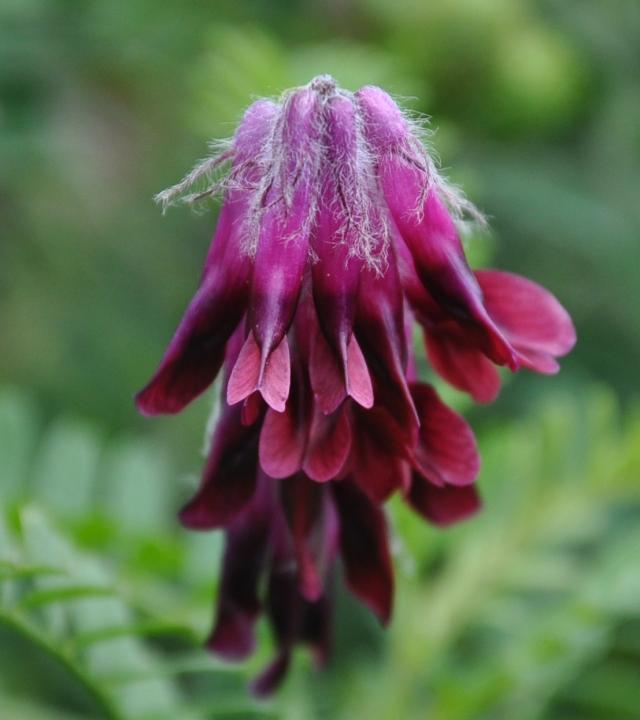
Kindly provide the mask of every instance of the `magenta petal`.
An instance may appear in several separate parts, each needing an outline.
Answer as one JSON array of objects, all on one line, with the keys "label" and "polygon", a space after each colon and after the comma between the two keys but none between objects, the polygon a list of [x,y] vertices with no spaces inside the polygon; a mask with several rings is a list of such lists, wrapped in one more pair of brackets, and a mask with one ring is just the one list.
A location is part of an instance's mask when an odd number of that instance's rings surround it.
[{"label": "magenta petal", "polygon": [[266,610],[274,637],[274,642],[278,650],[275,658],[252,683],[251,689],[254,694],[264,697],[277,689],[285,677],[289,664],[290,652],[299,636],[304,603],[297,590],[296,574],[289,556],[280,546],[275,552],[269,577]]},{"label": "magenta petal", "polygon": [[250,684],[250,690],[253,695],[259,698],[264,698],[268,697],[274,693],[282,683],[287,673],[290,662],[290,651],[280,651],[276,656],[267,666]]},{"label": "magenta petal", "polygon": [[223,361],[225,344],[245,312],[251,275],[251,259],[246,251],[243,223],[249,204],[249,193],[245,188],[255,181],[255,169],[249,160],[253,160],[271,129],[277,110],[276,105],[269,101],[258,101],[248,109],[235,135],[233,148],[234,164],[231,173],[237,181],[228,192],[219,216],[216,232],[207,256],[201,283],[176,332],[155,375],[149,383],[136,397],[136,405],[143,414],[177,413],[207,388],[215,378]]},{"label": "magenta petal", "polygon": [[481,501],[474,485],[459,487],[453,486],[437,487],[423,478],[419,474],[414,473],[407,499],[412,507],[427,520],[436,525],[444,527],[470,517],[480,509]]},{"label": "magenta petal", "polygon": [[365,409],[372,408],[374,401],[374,397],[371,379],[363,353],[354,335],[352,335],[347,346],[347,355],[345,375],[346,375],[346,386],[347,394],[356,402]]},{"label": "magenta petal", "polygon": [[282,202],[276,203],[274,207],[265,211],[255,259],[250,304],[250,323],[256,340],[263,354],[269,354],[281,341],[290,326],[297,304],[308,253],[308,230],[295,222],[302,223],[305,219],[306,201],[301,201],[305,205],[298,211],[297,205],[287,211]]},{"label": "magenta petal", "polygon": [[264,208],[260,217],[260,230],[255,256],[250,305],[250,324],[264,359],[281,341],[291,324],[298,300],[309,252],[309,237],[315,206],[315,171],[313,158],[318,152],[319,101],[310,90],[301,90],[286,99],[279,128],[281,142],[286,143],[287,151],[278,161],[278,170],[264,199]]},{"label": "magenta petal", "polygon": [[368,271],[363,272],[357,313],[356,334],[375,380],[374,390],[377,404],[386,407],[409,438],[417,433],[418,420],[406,379],[408,351],[404,322],[404,302],[396,265],[392,256],[384,275],[380,276]]},{"label": "magenta petal", "polygon": [[373,502],[382,503],[394,492],[403,487],[406,461],[410,455],[406,434],[389,413],[381,407],[377,406],[367,412],[354,409],[353,416],[354,421],[352,462],[350,468],[355,483]]},{"label": "magenta petal", "polygon": [[279,106],[273,101],[266,99],[259,99],[251,104],[246,110],[233,138],[233,151],[234,165],[231,172],[232,177],[236,181],[235,186],[246,187],[257,181],[255,159],[260,154],[265,142],[272,134],[279,110]]},{"label": "magenta petal", "polygon": [[240,321],[246,306],[248,284],[251,268],[250,261],[238,250],[236,233],[232,226],[237,216],[237,209],[230,200],[223,206],[212,250],[215,259],[187,310],[174,336],[156,373],[149,383],[136,397],[137,408],[145,414],[177,413],[208,387],[215,378],[224,360],[225,344]]},{"label": "magenta petal", "polygon": [[320,204],[311,244],[316,260],[312,266],[313,294],[322,330],[334,349],[344,348],[351,334],[360,275],[363,264],[361,260],[352,256],[354,239],[348,228],[342,228],[345,222],[342,213],[338,188],[329,182],[329,189],[320,197]]},{"label": "magenta petal", "polygon": [[302,465],[307,439],[307,427],[296,412],[294,406],[294,402],[289,402],[283,413],[275,412],[272,408],[267,411],[260,436],[259,449],[260,465],[266,474],[273,478],[285,478],[299,471]]},{"label": "magenta petal", "polygon": [[[313,383],[324,411],[332,413],[346,393],[363,406],[370,407],[373,402],[372,386],[364,359],[357,343],[352,336],[360,278],[364,263],[358,252],[362,253],[360,233],[371,232],[369,226],[377,209],[366,208],[366,198],[362,198],[362,178],[358,177],[356,169],[361,162],[362,145],[358,138],[359,132],[355,106],[349,99],[336,96],[328,107],[327,132],[329,143],[327,149],[329,166],[322,180],[323,185],[312,240],[312,247],[316,260],[312,266],[313,294],[320,326],[329,346],[319,350],[325,357],[322,362],[327,368],[314,374],[325,381]],[[351,200],[353,207],[346,207],[347,197]],[[374,223],[383,225],[376,214]],[[315,368],[321,365],[318,358]]]},{"label": "magenta petal", "polygon": [[242,424],[248,426],[254,424],[259,418],[264,407],[264,403],[261,397],[258,393],[253,393],[245,399],[242,405],[241,416]]},{"label": "magenta petal", "polygon": [[207,649],[228,660],[241,660],[246,658],[254,651],[255,641],[253,629],[254,623],[253,617],[232,607],[223,607],[219,608],[216,626],[206,643]]},{"label": "magenta petal", "polygon": [[335,482],[334,491],[340,522],[340,547],[344,564],[347,584],[355,595],[375,613],[383,624],[387,623],[391,616],[393,593],[393,575],[391,559],[387,542],[385,518],[381,510],[349,481]]},{"label": "magenta petal", "polygon": [[250,332],[242,347],[231,372],[227,387],[227,401],[229,405],[234,405],[247,398],[256,391],[259,383],[261,364],[260,350],[252,334]]},{"label": "magenta petal", "polygon": [[500,375],[489,359],[479,350],[445,333],[433,332],[425,332],[426,347],[429,361],[440,376],[456,388],[469,393],[476,402],[483,403],[492,402],[497,396],[500,390]]},{"label": "magenta petal", "polygon": [[412,140],[411,129],[399,108],[389,94],[377,86],[363,86],[354,94],[364,118],[364,128],[369,142],[378,153],[400,152],[408,150],[416,142]]},{"label": "magenta petal", "polygon": [[227,536],[218,601],[217,616],[215,626],[207,642],[208,649],[228,659],[240,659],[246,657],[254,648],[253,626],[260,610],[260,602],[258,598],[258,584],[263,567],[268,546],[268,507],[265,503],[266,497],[263,489],[259,489],[254,497],[251,506],[232,525],[227,532]]},{"label": "magenta petal", "polygon": [[307,450],[304,458],[303,469],[310,478],[318,482],[326,482],[336,477],[344,466],[351,448],[351,430],[347,411],[343,408],[328,416],[316,409],[312,419]]},{"label": "magenta petal", "polygon": [[425,478],[437,485],[467,486],[474,482],[479,471],[480,461],[473,432],[464,419],[441,401],[434,389],[430,385],[415,383],[411,388],[415,403],[421,420],[420,441],[415,451],[414,457],[418,468]]},{"label": "magenta petal", "polygon": [[245,427],[241,421],[239,408],[225,408],[220,419],[214,435],[211,449],[203,475],[201,486],[194,498],[187,503],[180,513],[180,520],[184,526],[197,530],[212,529],[228,525],[249,502],[255,490],[257,466],[257,449],[258,427]]},{"label": "magenta petal", "polygon": [[278,412],[283,412],[289,392],[290,378],[290,357],[286,337],[283,336],[279,344],[270,354],[265,357],[255,340],[253,334],[249,333],[231,373],[227,389],[227,402],[232,405],[246,399],[255,392],[259,391],[267,404]]},{"label": "magenta petal", "polygon": [[332,351],[324,337],[318,333],[312,339],[309,369],[311,385],[318,405],[324,414],[333,413],[348,395],[362,407],[369,408],[373,406],[374,399],[371,379],[363,353],[355,335],[351,335],[346,347],[346,351],[341,365],[336,354]]},{"label": "magenta petal", "polygon": [[394,219],[402,236],[410,249],[419,276],[426,289],[452,318],[471,324],[479,331],[483,344],[483,351],[496,363],[509,366],[513,371],[518,368],[517,358],[512,348],[483,306],[482,294],[475,278],[466,261],[456,228],[443,202],[438,198],[437,191],[432,187],[427,195],[421,212],[418,208],[424,189],[424,176],[415,169],[404,164],[398,158],[388,158],[380,165],[385,196]]},{"label": "magenta petal", "polygon": [[511,343],[517,350],[524,365],[534,370],[545,373],[557,372],[558,367],[552,358],[564,355],[569,352],[576,342],[576,333],[569,314],[551,293],[536,283],[527,279],[511,273],[492,270],[483,270],[475,273],[484,294],[485,306],[492,317],[507,335]]},{"label": "magenta petal", "polygon": [[283,412],[289,393],[291,371],[290,366],[290,356],[286,335],[266,359],[263,371],[258,387],[266,403],[277,412]]},{"label": "magenta petal", "polygon": [[318,329],[311,339],[309,366],[310,383],[314,394],[315,401],[322,412],[326,414],[333,413],[343,401],[347,395],[344,372],[337,357],[322,334]]},{"label": "magenta petal", "polygon": [[[312,602],[306,602],[300,630],[300,639],[311,646],[316,666],[321,667],[327,664],[331,649],[332,613],[332,603],[330,597],[330,587],[324,595]],[[331,577],[324,583],[329,584]]]},{"label": "magenta petal", "polygon": [[302,474],[282,482],[282,497],[286,515],[290,530],[296,559],[299,591],[307,601],[316,601],[323,592],[325,579],[334,562],[337,550],[338,523],[332,496],[329,489],[311,481]]},{"label": "magenta petal", "polygon": [[551,356],[543,352],[537,352],[530,350],[525,350],[517,348],[518,354],[522,367],[529,369],[542,374],[551,375],[556,374],[560,369],[559,363]]}]

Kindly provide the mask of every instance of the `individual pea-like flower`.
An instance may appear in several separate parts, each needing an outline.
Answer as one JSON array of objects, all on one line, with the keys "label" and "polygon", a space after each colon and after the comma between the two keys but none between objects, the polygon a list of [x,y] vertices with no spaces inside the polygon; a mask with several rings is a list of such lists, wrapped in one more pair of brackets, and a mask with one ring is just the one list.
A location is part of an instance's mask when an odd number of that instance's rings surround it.
[{"label": "individual pea-like flower", "polygon": [[229,164],[225,179],[185,199],[201,199],[223,189],[224,199],[200,284],[151,382],[137,395],[137,407],[145,414],[177,413],[210,386],[224,365],[221,407],[199,490],[179,515],[184,525],[196,529],[225,528],[226,544],[215,626],[207,646],[227,658],[243,658],[253,649],[253,625],[262,610],[269,617],[277,647],[277,656],[253,685],[259,695],[273,691],[285,674],[294,644],[308,643],[321,664],[329,654],[332,585],[338,560],[348,586],[385,624],[392,615],[393,575],[383,503],[396,491],[425,519],[442,527],[473,514],[481,504],[474,484],[480,466],[474,436],[465,420],[442,402],[433,387],[418,380],[411,338],[414,320],[423,327],[428,360],[440,376],[478,401],[491,401],[500,389],[496,365],[553,373],[576,339],[569,315],[549,292],[527,279],[494,270],[472,271],[467,264],[457,228],[467,219],[482,219],[470,203],[439,175],[413,124],[383,90],[369,85],[352,94],[339,88],[330,76],[318,76],[308,85],[286,92],[278,103],[261,99],[248,108],[230,144],[158,198],[168,204],[222,164]]}]

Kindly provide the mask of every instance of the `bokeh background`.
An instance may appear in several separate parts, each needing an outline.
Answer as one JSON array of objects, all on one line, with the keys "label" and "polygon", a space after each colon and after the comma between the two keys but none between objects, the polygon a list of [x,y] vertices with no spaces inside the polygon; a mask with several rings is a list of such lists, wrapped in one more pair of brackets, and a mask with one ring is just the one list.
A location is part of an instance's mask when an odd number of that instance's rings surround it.
[{"label": "bokeh background", "polygon": [[[633,0],[173,0],[0,0],[0,717],[12,720],[82,718],[141,720],[225,718],[464,720],[638,720],[640,716],[640,424],[637,377],[640,364],[640,3]],[[269,632],[261,625],[259,655],[241,667],[222,665],[199,649],[211,619],[221,538],[185,533],[173,513],[196,485],[211,393],[177,418],[145,420],[137,416],[130,399],[155,366],[196,284],[215,218],[215,204],[199,215],[180,207],[162,216],[150,198],[175,181],[206,151],[206,140],[229,135],[248,102],[327,72],[349,88],[378,83],[433,120],[433,143],[447,172],[491,218],[492,232],[469,240],[471,260],[523,273],[551,288],[575,317],[580,342],[558,377],[513,376],[495,405],[477,409],[453,392],[447,396],[473,422],[483,457],[484,513],[458,528],[436,532],[392,502],[398,589],[394,621],[386,633],[346,595],[338,599],[334,662],[319,676],[302,650],[282,693],[262,705],[246,697],[245,682],[270,654]]]}]

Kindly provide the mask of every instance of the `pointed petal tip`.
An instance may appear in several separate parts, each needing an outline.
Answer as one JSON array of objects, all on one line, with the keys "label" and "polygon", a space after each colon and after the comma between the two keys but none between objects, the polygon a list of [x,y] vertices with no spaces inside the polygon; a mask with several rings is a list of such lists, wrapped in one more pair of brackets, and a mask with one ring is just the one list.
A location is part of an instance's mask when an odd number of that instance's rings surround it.
[{"label": "pointed petal tip", "polygon": [[393,608],[393,599],[392,595],[380,595],[377,597],[367,596],[357,593],[360,600],[372,613],[383,628],[387,627],[391,621]]},{"label": "pointed petal tip", "polygon": [[290,354],[286,334],[277,346],[269,353],[262,353],[261,364],[257,388],[265,402],[275,411],[280,413],[284,412],[289,394],[291,377]]},{"label": "pointed petal tip", "polygon": [[140,414],[146,417],[151,417],[168,414],[177,414],[185,407],[187,403],[177,402],[175,398],[165,397],[158,389],[156,384],[153,380],[136,394],[133,399],[136,408]]},{"label": "pointed petal tip", "polygon": [[511,348],[508,355],[507,366],[511,372],[517,372],[521,367],[521,362],[516,351]]},{"label": "pointed petal tip", "polygon": [[204,531],[214,529],[217,527],[211,520],[208,514],[196,497],[184,505],[178,513],[178,520],[183,527],[190,530],[199,531]]},{"label": "pointed petal tip", "polygon": [[353,392],[350,386],[347,391],[347,395],[365,410],[370,410],[374,405],[374,397],[372,392],[370,396],[366,395],[364,396],[357,393]]},{"label": "pointed petal tip", "polygon": [[364,355],[355,335],[352,335],[348,344],[344,371],[346,392],[353,400],[365,409],[370,409],[374,403],[374,394],[373,387],[370,375]]},{"label": "pointed petal tip", "polygon": [[150,417],[157,414],[153,412],[153,408],[151,404],[146,396],[146,388],[144,388],[137,392],[133,397],[133,403],[137,411],[142,415],[146,417]]},{"label": "pointed petal tip", "polygon": [[260,351],[251,332],[249,333],[241,349],[230,375],[227,387],[226,397],[228,405],[234,405],[244,400],[257,390],[260,370]]},{"label": "pointed petal tip", "polygon": [[271,409],[278,413],[284,413],[286,408],[286,398],[278,395],[275,395],[261,387],[258,388],[263,399]]},{"label": "pointed petal tip", "polygon": [[249,333],[239,354],[230,376],[227,388],[227,401],[230,406],[248,399],[258,391],[266,403],[277,412],[284,412],[289,393],[290,383],[290,360],[288,344],[285,336],[276,348],[270,352],[261,351],[252,333]]}]

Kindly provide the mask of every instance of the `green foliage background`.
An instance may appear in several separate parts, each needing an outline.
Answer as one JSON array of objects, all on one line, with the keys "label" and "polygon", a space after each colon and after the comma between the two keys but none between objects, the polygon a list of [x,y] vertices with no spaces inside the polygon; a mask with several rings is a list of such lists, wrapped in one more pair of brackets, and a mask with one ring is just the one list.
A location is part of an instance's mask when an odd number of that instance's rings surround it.
[{"label": "green foliage background", "polygon": [[[131,720],[228,718],[467,720],[638,720],[640,716],[640,418],[636,378],[640,360],[640,250],[640,4],[635,0],[254,0],[240,1],[0,0],[0,717],[13,719],[112,718]],[[136,416],[130,399],[155,365],[194,287],[215,217],[176,209],[161,217],[151,195],[177,180],[215,137],[228,136],[246,104],[257,95],[272,95],[328,71],[346,87],[380,83],[414,109],[430,115],[437,130],[433,142],[448,173],[491,218],[492,233],[469,242],[472,260],[522,272],[552,289],[576,319],[580,343],[555,379],[516,375],[491,408],[474,408],[452,391],[449,396],[474,424],[483,456],[484,513],[461,527],[438,533],[392,502],[398,587],[394,622],[386,633],[346,595],[339,599],[334,663],[319,676],[301,651],[283,693],[261,705],[245,696],[246,678],[268,657],[270,638],[262,625],[260,655],[241,668],[220,664],[199,649],[211,621],[220,536],[187,534],[178,527],[173,512],[196,485],[209,400],[202,400],[179,417],[148,422]]]}]

